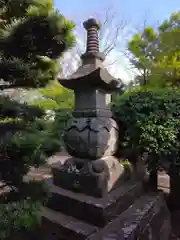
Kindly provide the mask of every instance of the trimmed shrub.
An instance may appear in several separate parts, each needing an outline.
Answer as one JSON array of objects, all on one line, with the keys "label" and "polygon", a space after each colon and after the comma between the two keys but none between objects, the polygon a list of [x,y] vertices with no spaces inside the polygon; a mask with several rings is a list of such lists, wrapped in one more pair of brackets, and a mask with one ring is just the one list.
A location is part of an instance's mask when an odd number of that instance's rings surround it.
[{"label": "trimmed shrub", "polygon": [[132,161],[138,156],[144,156],[144,154],[148,155],[148,165],[149,169],[155,168],[157,169],[161,167],[169,168],[170,164],[174,164],[176,160],[179,161],[180,151],[179,131],[180,127],[180,92],[178,89],[170,88],[164,89],[148,89],[144,90],[140,89],[126,93],[116,98],[112,105],[112,110],[120,128],[120,143],[118,153],[123,156],[127,157]]}]

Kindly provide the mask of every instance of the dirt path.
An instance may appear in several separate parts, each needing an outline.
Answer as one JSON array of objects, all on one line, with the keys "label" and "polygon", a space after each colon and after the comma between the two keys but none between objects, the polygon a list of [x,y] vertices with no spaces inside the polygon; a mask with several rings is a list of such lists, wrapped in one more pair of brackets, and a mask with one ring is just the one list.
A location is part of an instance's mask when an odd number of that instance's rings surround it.
[{"label": "dirt path", "polygon": [[59,161],[59,158],[61,158],[61,162],[63,158],[64,162],[69,156],[66,152],[61,152],[51,157],[47,160],[47,164],[37,169],[38,168],[32,168],[31,170],[25,178],[26,179],[33,179],[40,180],[50,178],[52,177],[50,168],[51,164],[55,163]]}]

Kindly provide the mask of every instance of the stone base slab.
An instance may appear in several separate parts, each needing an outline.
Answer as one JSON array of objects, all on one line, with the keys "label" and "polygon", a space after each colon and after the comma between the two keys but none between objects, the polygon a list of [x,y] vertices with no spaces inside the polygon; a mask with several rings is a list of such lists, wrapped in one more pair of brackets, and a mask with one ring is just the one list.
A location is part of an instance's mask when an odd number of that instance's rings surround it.
[{"label": "stone base slab", "polygon": [[61,213],[44,207],[42,210],[42,217],[41,230],[43,233],[43,239],[51,240],[71,240],[69,239],[76,240],[83,240],[85,239],[93,233],[98,231],[98,228],[96,227],[81,221],[70,216],[65,215]]},{"label": "stone base slab", "polygon": [[102,198],[97,198],[83,194],[73,192],[56,186],[49,181],[49,188],[51,195],[48,202],[47,206],[50,208],[55,210],[82,220],[90,224],[100,227],[104,227],[105,225],[119,214],[126,210],[131,204],[133,204],[136,199],[142,195],[144,190],[143,188],[143,184],[139,182],[135,183],[129,182],[120,186],[113,190],[106,196]]}]

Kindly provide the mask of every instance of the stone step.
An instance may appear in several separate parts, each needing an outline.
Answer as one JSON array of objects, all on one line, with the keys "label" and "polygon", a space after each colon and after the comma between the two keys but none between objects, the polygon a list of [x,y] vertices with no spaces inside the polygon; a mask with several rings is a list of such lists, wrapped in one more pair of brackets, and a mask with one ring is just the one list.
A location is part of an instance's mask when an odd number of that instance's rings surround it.
[{"label": "stone step", "polygon": [[88,240],[107,239],[132,240],[138,239],[139,240],[170,240],[171,232],[171,228],[170,215],[162,195],[156,194],[149,194],[141,197],[131,206],[124,212],[98,232],[93,234],[87,238]]},{"label": "stone step", "polygon": [[42,211],[42,215],[41,230],[43,234],[43,239],[64,240],[83,240],[87,238],[89,236],[98,231],[98,228],[89,224],[83,222],[70,216],[64,215],[64,214],[45,207],[43,207]]},{"label": "stone step", "polygon": [[73,192],[56,186],[49,180],[49,188],[51,193],[51,197],[49,199],[47,206],[52,209],[74,217],[82,220],[90,224],[100,227],[104,227],[106,224],[128,208],[129,206],[133,204],[135,200],[143,194],[143,184],[139,182],[135,183],[129,182],[125,183],[121,186],[113,190],[105,197],[101,198],[97,198],[78,193]]}]

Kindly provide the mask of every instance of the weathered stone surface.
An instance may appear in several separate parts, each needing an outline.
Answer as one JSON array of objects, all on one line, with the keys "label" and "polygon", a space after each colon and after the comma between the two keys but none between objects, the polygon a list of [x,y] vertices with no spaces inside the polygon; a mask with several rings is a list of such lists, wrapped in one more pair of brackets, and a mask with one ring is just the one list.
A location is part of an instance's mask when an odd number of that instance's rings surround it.
[{"label": "weathered stone surface", "polygon": [[76,90],[75,101],[75,111],[78,110],[83,110],[81,111],[88,109],[94,110],[95,109],[109,110],[110,112],[110,103],[111,97],[109,100],[109,95],[98,89],[91,88],[87,86],[86,88],[81,88]]},{"label": "weathered stone surface", "polygon": [[99,227],[103,227],[110,221],[115,218],[119,214],[126,210],[130,205],[134,203],[135,200],[143,194],[143,185],[139,182],[133,184],[129,182],[118,187],[110,192],[106,197],[102,198],[97,198],[83,194],[77,193],[58,187],[54,185],[50,181],[49,188],[51,193],[51,197],[49,199],[48,203],[48,207],[55,210],[82,220],[86,222],[94,225]]},{"label": "weathered stone surface", "polygon": [[[23,229],[21,232],[21,230],[17,230],[17,232],[14,232],[10,238],[7,239],[10,240],[33,240],[31,239],[35,240],[39,240],[42,239],[42,236],[40,232],[40,231],[39,227],[38,229],[33,229],[33,231],[28,231]],[[50,240],[49,238],[48,240]]]},{"label": "weathered stone surface", "polygon": [[[66,163],[61,164],[60,162],[52,165],[53,180],[55,185],[77,192],[83,193],[92,196],[98,197],[102,197],[106,195],[114,186],[117,182],[121,180],[122,184],[125,180],[125,176],[126,176],[124,168],[118,161],[115,157],[110,156],[105,158],[99,159],[94,161],[90,161],[85,159],[71,158],[67,159]],[[86,187],[90,185],[92,187]]]},{"label": "weathered stone surface", "polygon": [[43,208],[42,211],[42,222],[41,227],[44,234],[44,236],[49,237],[45,239],[51,239],[52,235],[58,237],[55,239],[74,240],[83,240],[93,233],[98,231],[98,228],[89,224],[83,222],[79,220],[69,216],[67,216],[59,212],[56,212],[47,208]]},{"label": "weathered stone surface", "polygon": [[159,194],[149,195],[143,196],[135,202],[135,204],[130,207],[115,220],[110,223],[96,234],[94,234],[87,239],[89,240],[103,240],[107,239],[118,240],[137,240],[135,239],[143,240],[170,240],[171,232],[170,214],[169,213],[163,198]]},{"label": "weathered stone surface", "polygon": [[107,94],[103,91],[92,87],[86,86],[80,86],[82,87],[76,90],[75,99],[75,109],[74,114],[73,112],[74,117],[112,117],[112,113],[110,108],[111,96],[110,94]]},{"label": "weathered stone surface", "polygon": [[110,156],[114,154],[117,149],[118,145],[118,138],[119,136],[117,123],[113,119],[109,118],[102,118],[99,117],[95,118],[75,118],[69,121],[66,129],[65,138],[65,143],[68,153],[73,156],[81,158],[85,158],[84,162],[87,159],[94,160],[105,156]]}]

